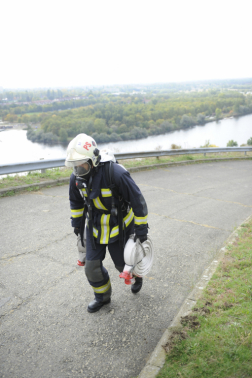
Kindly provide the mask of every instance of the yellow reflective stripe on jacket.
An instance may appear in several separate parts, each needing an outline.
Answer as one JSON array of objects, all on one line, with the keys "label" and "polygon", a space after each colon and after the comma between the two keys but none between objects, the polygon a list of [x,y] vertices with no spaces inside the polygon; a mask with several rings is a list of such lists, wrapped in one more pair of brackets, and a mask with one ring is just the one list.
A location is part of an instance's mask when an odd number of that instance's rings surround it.
[{"label": "yellow reflective stripe on jacket", "polygon": [[119,226],[117,226],[113,228],[110,234],[111,239],[112,238],[118,235],[119,233]]},{"label": "yellow reflective stripe on jacket", "polygon": [[98,233],[98,229],[96,229],[93,225],[93,237],[94,235],[97,239]]},{"label": "yellow reflective stripe on jacket", "polygon": [[72,218],[82,217],[84,209],[84,208],[80,209],[71,209],[71,214]]},{"label": "yellow reflective stripe on jacket", "polygon": [[111,285],[110,278],[109,280],[105,285],[98,287],[96,287],[92,286],[93,289],[95,293],[101,294],[106,292],[110,289]]},{"label": "yellow reflective stripe on jacket", "polygon": [[110,214],[103,214],[100,221],[101,227],[101,233],[100,244],[108,244],[110,233],[110,227],[109,223],[110,219]]},{"label": "yellow reflective stripe on jacket", "polygon": [[[133,220],[134,214],[132,208],[131,208],[128,214],[123,218],[124,224],[125,224],[127,228],[128,226],[131,222]],[[118,235],[119,233],[119,226],[117,226],[119,225],[115,226],[112,230],[110,234],[111,239],[112,238]]]},{"label": "yellow reflective stripe on jacket", "polygon": [[101,203],[101,201],[99,197],[98,197],[94,199],[93,198],[93,202],[95,206],[95,207],[101,210],[107,210],[105,206]]},{"label": "yellow reflective stripe on jacket", "polygon": [[135,216],[134,218],[135,220],[135,224],[138,225],[147,224],[147,218],[148,216],[143,217],[139,217]]},{"label": "yellow reflective stripe on jacket", "polygon": [[81,190],[84,196],[87,197],[87,195],[86,188],[81,188]]},{"label": "yellow reflective stripe on jacket", "polygon": [[[97,228],[93,226],[93,236],[97,238],[98,236],[98,229]],[[88,220],[88,216],[87,219],[87,226],[89,229]]]},{"label": "yellow reflective stripe on jacket", "polygon": [[102,197],[111,197],[112,195],[112,193],[110,189],[101,189],[101,193]]},{"label": "yellow reflective stripe on jacket", "polygon": [[128,214],[123,218],[124,222],[126,225],[126,227],[130,224],[134,216],[134,214],[132,208],[131,208]]}]

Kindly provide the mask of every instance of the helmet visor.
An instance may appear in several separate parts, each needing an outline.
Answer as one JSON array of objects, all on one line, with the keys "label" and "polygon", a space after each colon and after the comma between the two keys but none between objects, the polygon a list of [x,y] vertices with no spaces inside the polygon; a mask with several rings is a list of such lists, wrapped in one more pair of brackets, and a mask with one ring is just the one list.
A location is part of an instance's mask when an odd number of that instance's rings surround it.
[{"label": "helmet visor", "polygon": [[70,160],[66,159],[65,162],[65,166],[67,167],[74,168],[75,166],[79,166],[89,161],[89,158],[86,158],[82,159],[76,160],[72,159],[68,159]]},{"label": "helmet visor", "polygon": [[83,164],[79,165],[79,164],[74,166],[73,169],[73,173],[74,171],[75,176],[82,177],[83,177],[89,173],[91,169],[91,164],[88,162],[84,162]]}]

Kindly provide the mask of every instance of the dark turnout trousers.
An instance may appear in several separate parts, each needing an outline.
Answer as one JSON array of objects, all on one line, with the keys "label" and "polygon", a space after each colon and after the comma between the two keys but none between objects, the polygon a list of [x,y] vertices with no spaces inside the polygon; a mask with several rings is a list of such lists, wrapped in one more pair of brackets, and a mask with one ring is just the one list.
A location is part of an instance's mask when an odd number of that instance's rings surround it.
[{"label": "dark turnout trousers", "polygon": [[[99,302],[105,302],[109,300],[112,292],[110,280],[108,272],[105,268],[102,263],[105,257],[106,253],[106,248],[108,245],[108,250],[116,268],[120,272],[122,272],[125,264],[124,260],[123,251],[119,247],[119,240],[112,243],[106,244],[100,244],[96,243],[96,238],[95,241],[96,249],[92,249],[92,246],[88,229],[87,228],[86,237],[86,249],[85,272],[88,280],[94,291],[95,299]],[[126,233],[126,242],[130,235],[134,233],[134,223]]]}]

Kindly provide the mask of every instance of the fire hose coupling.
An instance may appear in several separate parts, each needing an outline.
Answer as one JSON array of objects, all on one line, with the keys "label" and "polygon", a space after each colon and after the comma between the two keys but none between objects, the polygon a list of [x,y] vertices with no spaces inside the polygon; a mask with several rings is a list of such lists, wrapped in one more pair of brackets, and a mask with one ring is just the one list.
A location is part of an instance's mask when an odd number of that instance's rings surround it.
[{"label": "fire hose coupling", "polygon": [[128,271],[122,271],[124,272],[120,273],[119,277],[122,278],[124,278],[126,286],[127,285],[129,285],[134,284],[135,280],[132,274]]}]

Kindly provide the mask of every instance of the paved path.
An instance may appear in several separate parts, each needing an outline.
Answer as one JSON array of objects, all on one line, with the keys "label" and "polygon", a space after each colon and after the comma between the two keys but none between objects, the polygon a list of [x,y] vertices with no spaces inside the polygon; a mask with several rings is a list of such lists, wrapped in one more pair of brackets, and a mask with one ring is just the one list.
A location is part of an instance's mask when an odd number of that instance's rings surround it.
[{"label": "paved path", "polygon": [[156,256],[152,271],[145,279],[142,291],[134,296],[118,275],[109,257],[105,258],[105,265],[110,272],[113,289],[112,303],[93,314],[87,313],[87,305],[93,297],[92,290],[87,283],[82,268],[76,266],[77,253],[75,237],[70,226],[67,185],[0,199],[0,257],[0,304],[1,324],[0,347],[0,377],[36,378],[41,377],[130,378],[138,375],[165,330],[169,325],[200,275],[233,230],[252,213],[252,161],[227,162],[174,167],[131,174],[142,190],[148,204],[150,232],[154,240]]}]

